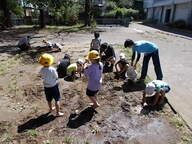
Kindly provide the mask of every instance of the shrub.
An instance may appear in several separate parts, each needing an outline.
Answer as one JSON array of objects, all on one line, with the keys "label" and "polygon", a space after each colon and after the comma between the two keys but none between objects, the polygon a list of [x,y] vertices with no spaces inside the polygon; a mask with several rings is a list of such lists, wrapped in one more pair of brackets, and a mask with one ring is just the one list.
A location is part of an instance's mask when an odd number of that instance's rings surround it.
[{"label": "shrub", "polygon": [[123,18],[124,16],[124,12],[123,8],[117,8],[116,11],[115,17],[118,18]]},{"label": "shrub", "polygon": [[111,11],[117,9],[117,6],[115,2],[111,1],[107,3],[106,8],[107,11]]},{"label": "shrub", "polygon": [[106,12],[102,14],[102,17],[111,18],[129,18],[130,17],[137,18],[139,14],[139,11],[138,10],[123,8],[117,8],[117,9],[109,11],[110,12]]}]

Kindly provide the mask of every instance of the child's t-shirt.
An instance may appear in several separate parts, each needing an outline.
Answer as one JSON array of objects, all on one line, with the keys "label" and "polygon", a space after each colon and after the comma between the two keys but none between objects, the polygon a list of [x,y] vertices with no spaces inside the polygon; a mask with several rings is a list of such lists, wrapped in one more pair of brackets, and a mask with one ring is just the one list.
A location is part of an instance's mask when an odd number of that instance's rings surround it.
[{"label": "child's t-shirt", "polygon": [[87,89],[94,91],[96,91],[100,89],[102,83],[102,79],[103,67],[102,63],[98,63],[100,64],[91,64],[88,68],[84,70],[84,74],[87,78],[88,76],[88,84]]},{"label": "child's t-shirt", "polygon": [[77,71],[77,63],[72,63],[74,64],[70,64],[67,68],[67,75],[69,76],[73,73],[71,72]]},{"label": "child's t-shirt", "polygon": [[92,39],[91,45],[91,49],[89,50],[100,50],[100,48],[101,40],[99,39]]},{"label": "child's t-shirt", "polygon": [[41,76],[43,80],[44,87],[48,88],[53,87],[58,83],[57,79],[58,81],[58,75],[55,68],[53,67],[43,67],[40,72],[41,74]]},{"label": "child's t-shirt", "polygon": [[25,37],[23,37],[19,39],[18,46],[20,46],[24,44],[28,44],[30,40],[29,37],[28,39],[26,35]]}]

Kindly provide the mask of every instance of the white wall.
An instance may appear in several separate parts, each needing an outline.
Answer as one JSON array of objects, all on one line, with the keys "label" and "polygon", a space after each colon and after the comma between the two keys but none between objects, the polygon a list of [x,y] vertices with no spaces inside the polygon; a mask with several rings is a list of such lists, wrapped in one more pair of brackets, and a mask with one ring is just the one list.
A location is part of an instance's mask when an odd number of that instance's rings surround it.
[{"label": "white wall", "polygon": [[[192,18],[191,15],[192,15],[192,2],[189,3],[177,4],[176,7],[174,21],[179,20],[185,20],[188,24],[189,22],[190,16]],[[191,18],[191,22],[192,20]]]},{"label": "white wall", "polygon": [[147,17],[147,19],[152,19],[153,15],[153,8],[148,8]]},{"label": "white wall", "polygon": [[156,7],[154,10],[154,19],[159,21],[157,22],[160,23],[161,17],[161,15],[162,7]]}]

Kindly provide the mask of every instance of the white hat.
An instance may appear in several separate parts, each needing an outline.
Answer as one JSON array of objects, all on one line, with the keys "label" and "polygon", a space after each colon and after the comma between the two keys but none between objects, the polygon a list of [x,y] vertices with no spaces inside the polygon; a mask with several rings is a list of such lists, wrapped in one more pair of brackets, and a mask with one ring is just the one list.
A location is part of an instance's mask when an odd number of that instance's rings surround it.
[{"label": "white hat", "polygon": [[84,60],[82,59],[78,59],[77,62],[78,64],[83,65],[84,64]]},{"label": "white hat", "polygon": [[155,85],[152,83],[148,83],[146,86],[145,90],[146,96],[146,97],[150,97],[154,95],[156,93],[155,90]]},{"label": "white hat", "polygon": [[120,57],[119,55],[120,59],[125,59],[125,54],[124,53],[120,53]]}]

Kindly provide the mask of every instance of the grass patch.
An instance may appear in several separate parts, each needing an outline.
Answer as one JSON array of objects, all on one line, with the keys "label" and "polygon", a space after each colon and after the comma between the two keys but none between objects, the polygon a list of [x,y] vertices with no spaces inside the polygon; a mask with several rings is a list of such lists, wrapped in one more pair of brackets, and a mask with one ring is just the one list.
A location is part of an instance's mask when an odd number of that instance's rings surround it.
[{"label": "grass patch", "polygon": [[73,144],[74,143],[73,138],[69,136],[70,137],[64,137],[63,142],[65,144]]},{"label": "grass patch", "polygon": [[176,128],[180,129],[184,127],[185,125],[184,121],[180,118],[178,117],[174,117],[170,120],[170,124],[174,125]]},{"label": "grass patch", "polygon": [[192,138],[190,136],[184,135],[181,137],[181,140],[186,144],[192,144]]},{"label": "grass patch", "polygon": [[27,131],[27,132],[30,136],[35,137],[38,135],[38,131],[34,129],[30,130]]},{"label": "grass patch", "polygon": [[64,32],[94,32],[95,30],[95,26],[91,27],[84,27],[83,24],[75,24],[77,25],[69,26],[49,26],[49,25],[44,28],[39,30],[39,33],[48,33],[52,32],[50,33],[57,32],[57,33]]},{"label": "grass patch", "polygon": [[12,137],[10,135],[6,134],[5,134],[1,136],[1,142],[6,143],[4,142],[8,143],[6,142],[11,142],[12,141]]},{"label": "grass patch", "polygon": [[0,64],[0,75],[4,75],[7,74],[8,70],[10,69],[15,65],[19,63],[20,63],[20,59],[16,56],[16,57],[9,58],[9,59],[5,61],[1,61]]}]

